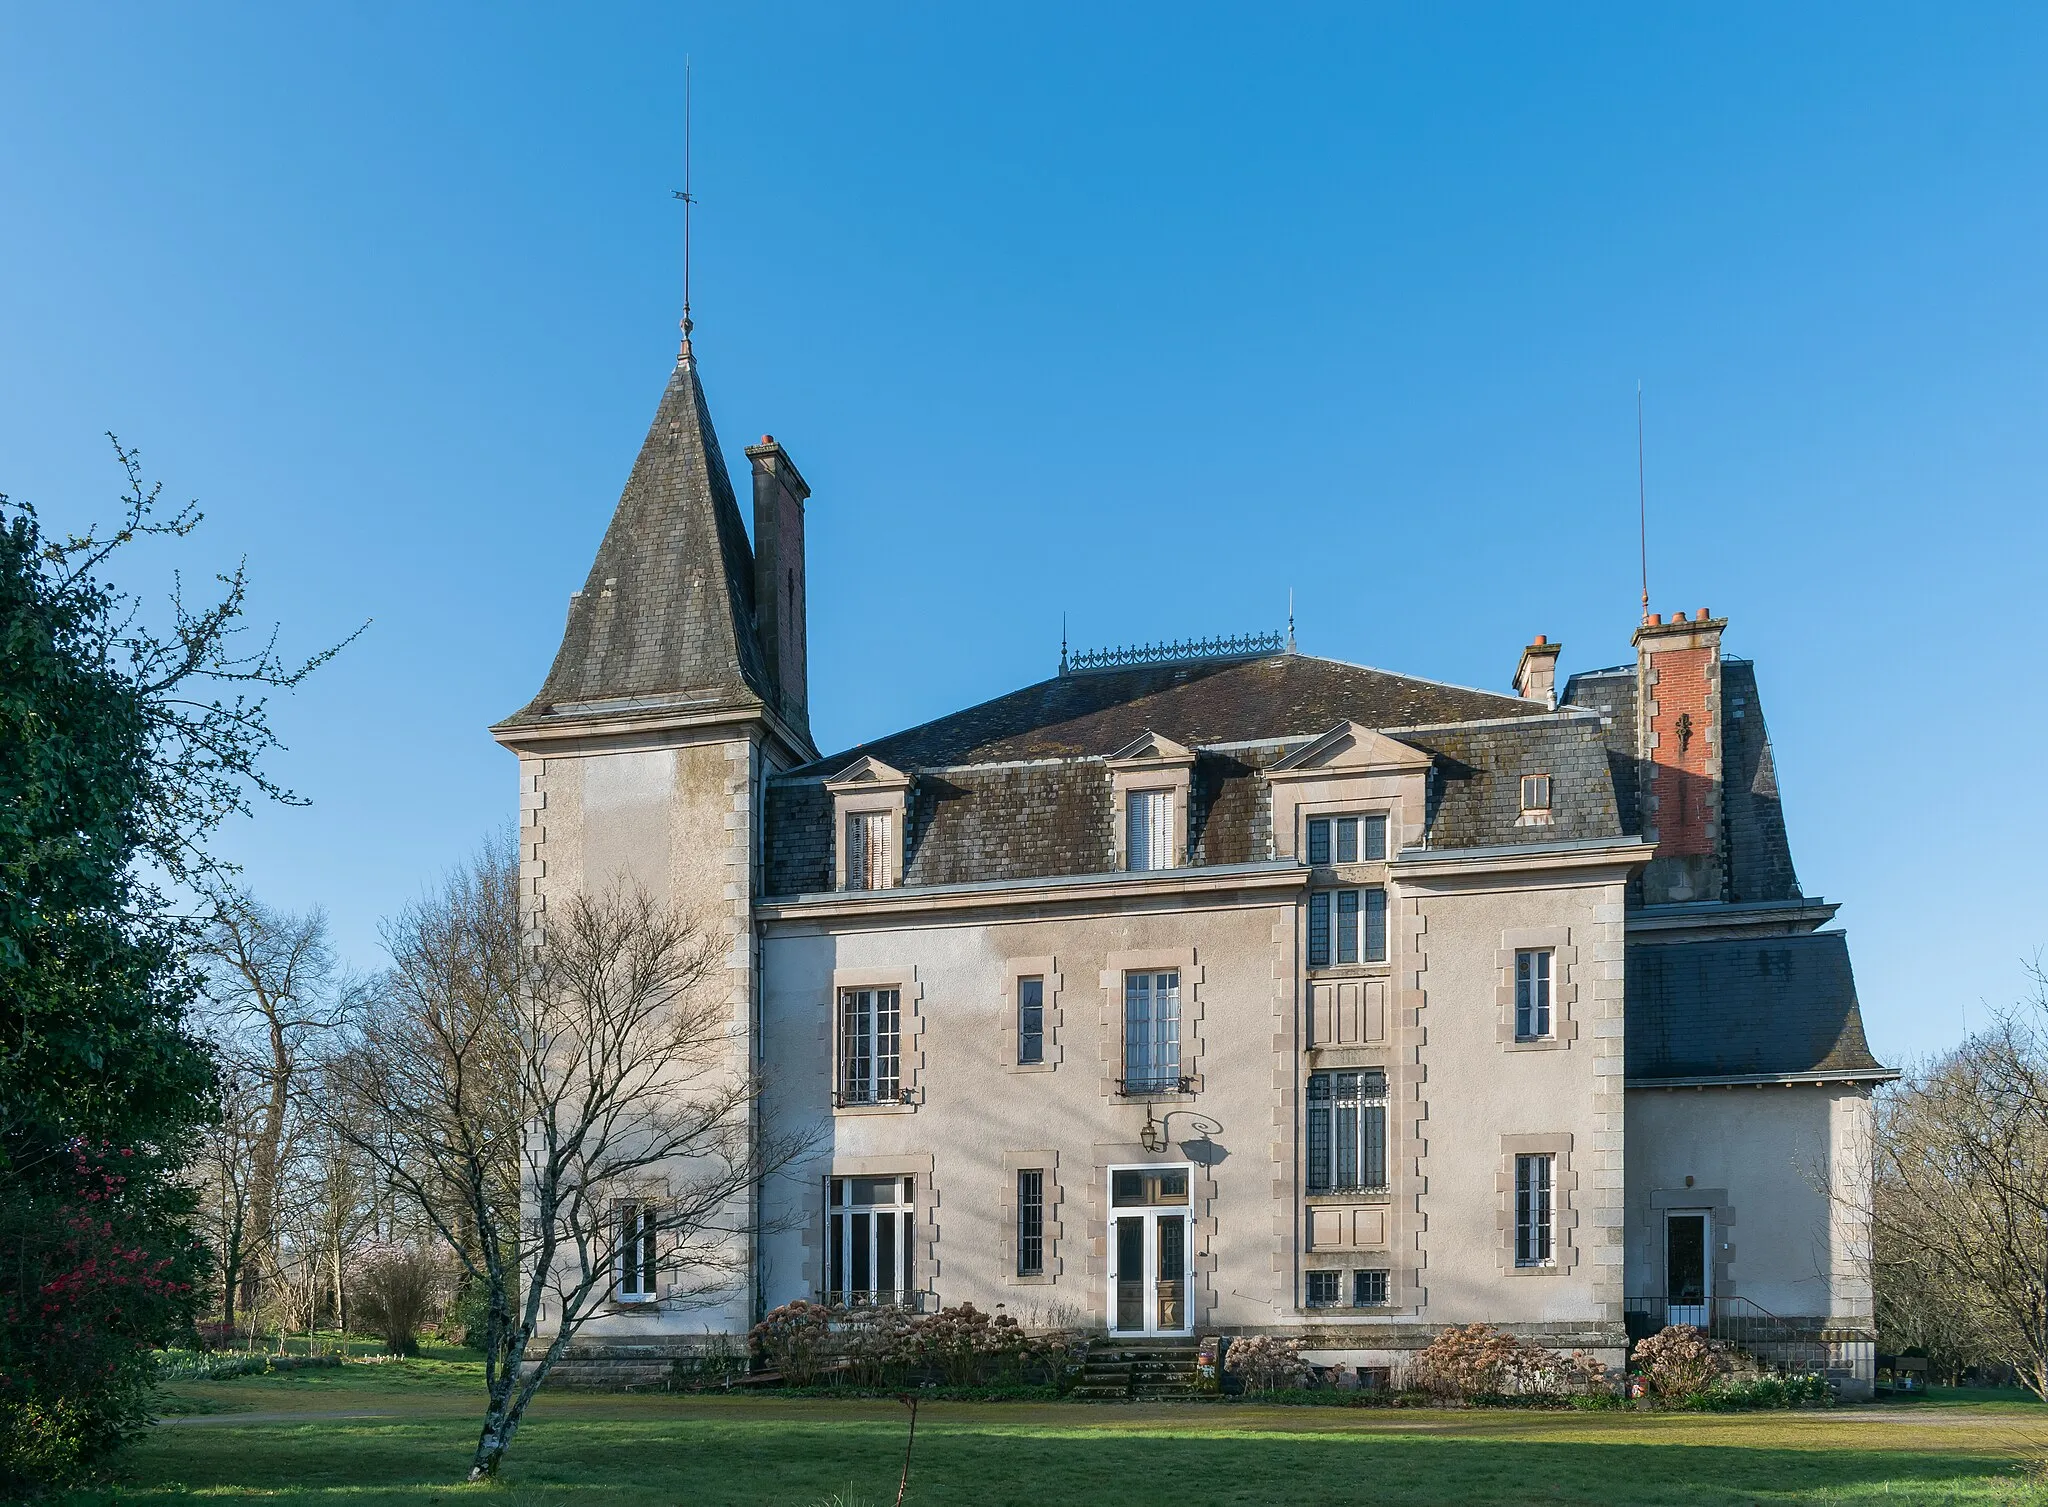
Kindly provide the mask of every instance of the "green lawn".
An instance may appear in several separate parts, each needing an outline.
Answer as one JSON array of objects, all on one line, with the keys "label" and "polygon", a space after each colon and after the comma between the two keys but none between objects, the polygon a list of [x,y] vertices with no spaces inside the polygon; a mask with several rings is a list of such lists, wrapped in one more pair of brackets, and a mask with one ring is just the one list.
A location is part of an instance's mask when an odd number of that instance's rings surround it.
[{"label": "green lawn", "polygon": [[[1210,1405],[926,1404],[921,1410],[909,1501],[919,1505],[1113,1503],[1120,1507],[1208,1507],[1212,1504],[1507,1503],[2048,1502],[2023,1483],[2023,1456],[2048,1450],[2048,1410],[2030,1403],[1945,1400],[1793,1414],[1705,1415],[1469,1413]],[[299,1507],[367,1507],[472,1502],[671,1507],[893,1501],[908,1414],[895,1402],[545,1394],[514,1446],[502,1483],[481,1489],[458,1485],[474,1434],[479,1375],[473,1363],[431,1360],[177,1385],[172,1394],[185,1408],[124,1457],[120,1483],[72,1499],[84,1504],[260,1501]]]}]

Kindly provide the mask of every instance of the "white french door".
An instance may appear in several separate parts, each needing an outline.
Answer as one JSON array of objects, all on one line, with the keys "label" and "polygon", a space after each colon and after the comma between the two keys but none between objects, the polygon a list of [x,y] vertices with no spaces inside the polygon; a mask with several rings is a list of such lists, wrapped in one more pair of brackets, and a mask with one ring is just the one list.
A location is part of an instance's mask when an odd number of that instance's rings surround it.
[{"label": "white french door", "polygon": [[1666,1214],[1666,1271],[1667,1325],[1691,1325],[1705,1331],[1709,1327],[1711,1296],[1711,1215],[1706,1211],[1676,1211]]},{"label": "white french door", "polygon": [[1108,1321],[1112,1332],[1121,1335],[1182,1335],[1192,1332],[1189,1167],[1184,1166],[1112,1169],[1111,1180],[1110,1244],[1112,1257]]}]

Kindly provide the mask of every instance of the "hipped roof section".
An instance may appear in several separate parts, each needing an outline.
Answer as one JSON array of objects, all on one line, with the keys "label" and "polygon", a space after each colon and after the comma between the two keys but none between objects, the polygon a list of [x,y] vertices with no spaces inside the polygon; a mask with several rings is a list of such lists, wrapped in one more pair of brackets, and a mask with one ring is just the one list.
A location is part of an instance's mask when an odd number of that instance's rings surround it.
[{"label": "hipped roof section", "polygon": [[676,365],[581,592],[571,600],[565,633],[552,668],[535,699],[499,727],[528,727],[674,706],[692,711],[753,708],[769,701],[769,678],[753,628],[753,556],[693,358],[686,353]]}]

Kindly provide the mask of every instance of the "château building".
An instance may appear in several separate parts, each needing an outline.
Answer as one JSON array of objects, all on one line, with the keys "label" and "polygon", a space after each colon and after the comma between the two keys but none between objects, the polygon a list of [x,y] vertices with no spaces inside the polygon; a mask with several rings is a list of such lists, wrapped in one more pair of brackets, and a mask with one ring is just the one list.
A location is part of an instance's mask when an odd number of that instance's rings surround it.
[{"label": "ch\u00e2teau building", "polygon": [[1617,1362],[1631,1328],[1745,1320],[1761,1335],[1810,1345],[1853,1391],[1871,1381],[1868,1123],[1873,1085],[1891,1076],[1866,1047],[1845,937],[1796,877],[1754,665],[1723,653],[1725,622],[1703,611],[1633,625],[1630,658],[1558,681],[1560,646],[1539,637],[1518,652],[1509,690],[1474,689],[1302,653],[1280,638],[1069,657],[1045,680],[931,722],[820,756],[808,720],[804,477],[773,438],[751,447],[751,541],[687,340],[539,694],[492,733],[518,756],[524,891],[538,921],[550,898],[632,882],[719,928],[736,1046],[766,1078],[763,1130],[804,1136],[810,1151],[766,1182],[747,1220],[745,1278],[720,1306],[672,1312],[636,1263],[584,1341],[665,1354],[796,1298],[975,1305],[1140,1338],[1271,1333],[1303,1337],[1313,1360],[1379,1377],[1447,1325],[1480,1321]]}]

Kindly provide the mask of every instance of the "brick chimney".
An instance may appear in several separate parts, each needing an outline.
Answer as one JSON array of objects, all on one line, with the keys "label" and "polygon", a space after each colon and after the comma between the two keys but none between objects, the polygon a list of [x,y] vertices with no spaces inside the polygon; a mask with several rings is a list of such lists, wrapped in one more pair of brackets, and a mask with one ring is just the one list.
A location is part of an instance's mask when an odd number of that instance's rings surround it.
[{"label": "brick chimney", "polygon": [[1643,904],[1650,905],[1719,900],[1724,897],[1726,861],[1722,816],[1723,764],[1721,635],[1727,623],[1701,608],[1691,620],[1676,612],[1667,621],[1648,615],[1632,637],[1637,653],[1637,744],[1643,836],[1657,845],[1655,855],[1642,876]]},{"label": "brick chimney", "polygon": [[1541,702],[1554,710],[1556,703],[1556,667],[1562,645],[1549,643],[1546,635],[1539,634],[1532,643],[1523,650],[1513,681],[1515,691],[1521,698]]},{"label": "brick chimney", "polygon": [[744,450],[753,467],[755,624],[760,647],[781,703],[778,712],[808,734],[807,697],[807,626],[805,560],[805,503],[810,490],[781,445],[770,435],[763,435],[760,444]]}]

